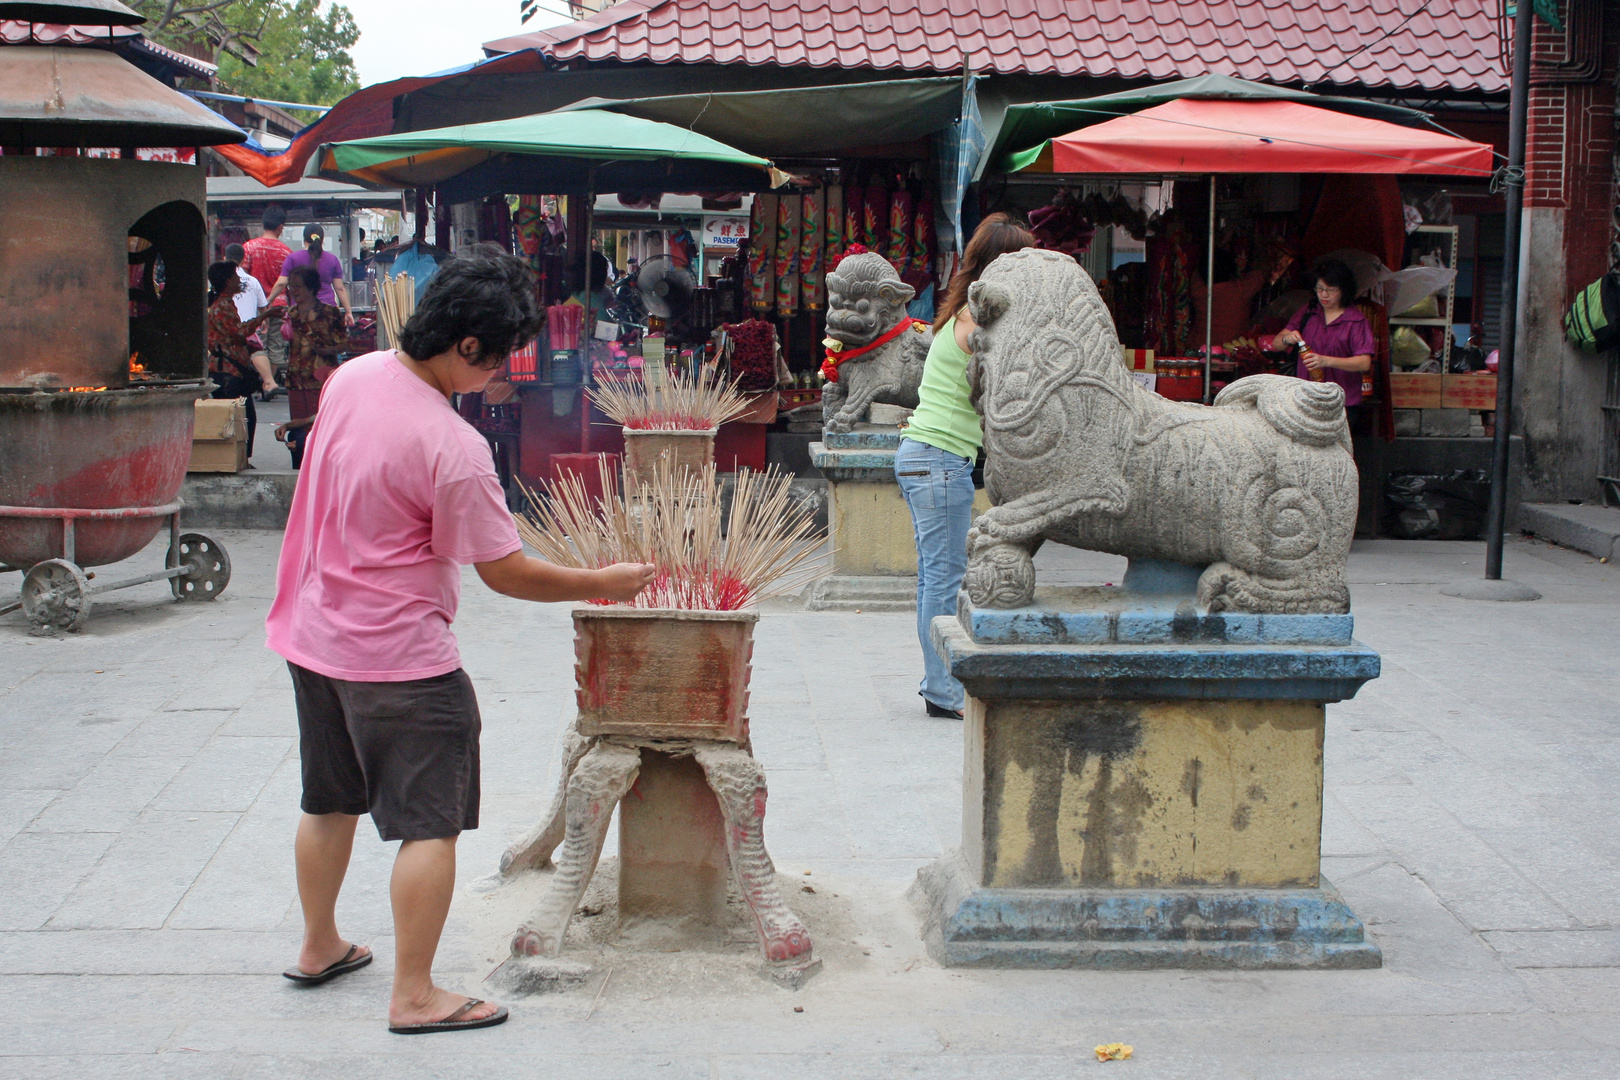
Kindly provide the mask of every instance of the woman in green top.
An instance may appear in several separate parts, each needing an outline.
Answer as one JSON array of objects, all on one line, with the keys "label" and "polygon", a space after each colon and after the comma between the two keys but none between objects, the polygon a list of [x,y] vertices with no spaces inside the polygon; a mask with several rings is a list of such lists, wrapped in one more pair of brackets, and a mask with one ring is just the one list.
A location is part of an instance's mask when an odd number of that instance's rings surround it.
[{"label": "woman in green top", "polygon": [[967,245],[961,263],[936,311],[935,332],[919,390],[920,403],[905,429],[896,458],[896,478],[910,510],[918,553],[917,626],[926,670],[919,690],[929,716],[961,718],[965,691],[930,644],[929,627],[934,617],[953,613],[966,568],[967,538],[974,496],[972,473],[982,441],[980,419],[970,400],[966,372],[974,323],[966,305],[968,288],[997,256],[1034,245],[1032,234],[1007,214],[997,213],[984,218]]}]

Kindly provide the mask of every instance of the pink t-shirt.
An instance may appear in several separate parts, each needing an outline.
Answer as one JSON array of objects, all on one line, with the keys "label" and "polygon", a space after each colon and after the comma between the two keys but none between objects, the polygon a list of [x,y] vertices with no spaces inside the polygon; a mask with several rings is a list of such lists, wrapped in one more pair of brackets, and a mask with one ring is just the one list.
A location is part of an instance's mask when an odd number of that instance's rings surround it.
[{"label": "pink t-shirt", "polygon": [[459,601],[460,565],[496,560],[522,548],[483,437],[461,418],[442,395],[404,367],[391,351],[370,353],[342,365],[326,383],[291,508],[277,574],[277,592],[266,622],[268,646],[298,666],[344,681],[392,682],[428,678],[456,670],[461,662],[451,626]]}]

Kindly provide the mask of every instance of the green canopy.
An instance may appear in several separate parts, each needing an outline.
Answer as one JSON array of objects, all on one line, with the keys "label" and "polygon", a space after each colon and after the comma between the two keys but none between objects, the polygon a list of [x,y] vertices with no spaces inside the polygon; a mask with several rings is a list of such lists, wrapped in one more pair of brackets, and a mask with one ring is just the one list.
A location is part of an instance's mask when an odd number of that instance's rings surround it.
[{"label": "green canopy", "polygon": [[[603,189],[658,189],[659,179],[682,185],[662,190],[687,190],[704,185],[705,174],[718,184],[736,182],[739,171],[748,178],[748,187],[763,187],[772,166],[767,159],[750,155],[692,130],[638,117],[603,111],[535,114],[511,119],[394,134],[332,144],[323,158],[323,170],[375,183],[407,187],[439,185],[475,172],[505,183],[529,175],[542,184],[556,184],[560,169],[544,166],[531,159],[562,159],[563,170],[583,175],[584,167],[597,166]],[[528,186],[503,188],[513,192],[528,190]]]},{"label": "green canopy", "polygon": [[962,79],[955,77],[881,81],[771,90],[718,92],[621,99],[589,98],[557,111],[604,110],[670,123],[718,138],[731,145],[779,158],[817,156],[851,148],[909,141],[945,128],[959,119],[962,100]]},{"label": "green canopy", "polygon": [[1083,99],[1009,105],[988,159],[1005,172],[1016,172],[1034,163],[1051,139],[1083,127],[1179,99],[1276,99],[1296,101],[1323,108],[1409,126],[1428,123],[1429,117],[1419,110],[1355,99],[1321,95],[1209,73],[1203,76]]}]

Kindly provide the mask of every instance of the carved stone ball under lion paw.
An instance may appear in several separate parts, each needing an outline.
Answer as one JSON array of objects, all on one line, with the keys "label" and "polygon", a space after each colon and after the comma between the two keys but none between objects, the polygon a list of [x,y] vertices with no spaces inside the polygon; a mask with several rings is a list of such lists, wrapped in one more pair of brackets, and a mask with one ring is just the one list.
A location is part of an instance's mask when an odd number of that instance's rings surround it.
[{"label": "carved stone ball under lion paw", "polygon": [[975,606],[1006,609],[1026,606],[1032,602],[1035,584],[1035,570],[1030,553],[1022,547],[1008,544],[995,544],[975,551],[970,557],[963,581]]}]

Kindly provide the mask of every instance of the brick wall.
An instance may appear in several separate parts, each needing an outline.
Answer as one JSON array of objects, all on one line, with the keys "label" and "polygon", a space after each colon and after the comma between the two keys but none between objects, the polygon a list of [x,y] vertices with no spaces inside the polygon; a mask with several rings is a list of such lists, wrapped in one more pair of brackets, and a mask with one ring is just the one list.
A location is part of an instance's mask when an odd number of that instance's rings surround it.
[{"label": "brick wall", "polygon": [[[1566,279],[1569,296],[1605,271],[1609,262],[1615,186],[1616,40],[1620,33],[1620,4],[1612,0],[1564,0],[1566,32],[1555,32],[1539,20],[1535,23],[1533,79],[1528,116],[1525,206],[1565,210]],[[1602,41],[1596,44],[1601,61],[1596,77],[1577,82],[1562,82],[1555,66],[1572,60],[1574,32],[1589,32],[1602,25]],[[1602,7],[1601,24],[1570,17],[1572,3]]]}]

